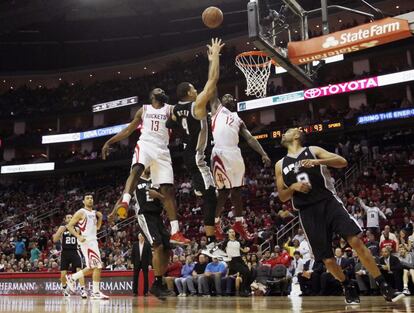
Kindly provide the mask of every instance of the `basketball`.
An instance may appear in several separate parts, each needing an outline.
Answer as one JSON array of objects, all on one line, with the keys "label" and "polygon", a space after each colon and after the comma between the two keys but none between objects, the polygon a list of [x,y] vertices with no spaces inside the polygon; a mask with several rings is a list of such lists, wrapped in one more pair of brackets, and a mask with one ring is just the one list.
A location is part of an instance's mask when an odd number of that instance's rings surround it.
[{"label": "basketball", "polygon": [[219,27],[223,21],[223,13],[219,8],[212,6],[207,8],[206,8],[202,14],[202,20],[205,25],[209,28],[213,29]]},{"label": "basketball", "polygon": [[117,212],[119,219],[123,220],[127,218],[128,216],[128,212],[126,208],[124,207],[119,207],[118,211]]}]

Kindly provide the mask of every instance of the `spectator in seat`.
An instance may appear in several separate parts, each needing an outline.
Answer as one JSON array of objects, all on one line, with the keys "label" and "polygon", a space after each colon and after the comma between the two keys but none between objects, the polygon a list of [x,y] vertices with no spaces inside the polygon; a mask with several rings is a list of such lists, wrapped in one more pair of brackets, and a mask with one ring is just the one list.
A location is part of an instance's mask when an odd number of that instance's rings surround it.
[{"label": "spectator in seat", "polygon": [[[198,260],[193,269],[191,280],[189,277],[186,281],[188,289],[189,290],[191,295],[195,295],[197,292],[201,295],[202,295],[201,288],[201,286],[199,278],[204,274],[207,263],[208,260],[206,256],[202,254],[200,254]],[[195,284],[197,287],[197,291],[195,288]]]},{"label": "spectator in seat", "polygon": [[[407,233],[408,236],[411,236],[413,233],[413,224],[408,216],[404,216],[404,223],[403,228]],[[414,194],[413,195],[414,197]]]},{"label": "spectator in seat", "polygon": [[372,255],[375,257],[379,257],[379,253],[380,249],[379,250],[379,245],[378,241],[375,240],[375,236],[372,232],[368,231],[367,232],[367,241],[365,245],[366,245],[369,250],[370,250]]},{"label": "spectator in seat", "polygon": [[389,238],[389,234],[384,233],[381,237],[382,239],[380,243],[380,246],[381,252],[383,248],[389,248],[392,253],[398,252],[397,251],[397,246],[398,248],[397,242]]},{"label": "spectator in seat", "polygon": [[305,238],[305,236],[302,228],[299,228],[296,235],[293,237],[292,241],[297,240],[299,241],[299,245]]},{"label": "spectator in seat", "polygon": [[47,242],[48,242],[46,234],[44,230],[42,230],[40,234],[40,236],[38,240],[38,246],[40,250],[41,251],[43,252],[47,247]]},{"label": "spectator in seat", "polygon": [[404,245],[400,245],[399,250],[399,255],[398,257],[402,266],[403,270],[403,293],[406,295],[410,295],[410,292],[408,288],[409,279],[411,276],[411,280],[414,285],[414,258],[412,254],[409,254],[405,246]]},{"label": "spectator in seat", "polygon": [[379,261],[380,265],[380,270],[388,284],[398,291],[402,291],[403,288],[402,279],[403,272],[401,263],[398,258],[391,254],[391,248],[385,247],[380,250],[382,255]]},{"label": "spectator in seat", "polygon": [[304,261],[306,261],[310,259],[311,257],[311,253],[309,245],[307,241],[308,240],[303,240],[300,244],[298,249],[301,254]]},{"label": "spectator in seat", "polygon": [[320,278],[321,274],[325,272],[325,268],[323,262],[315,262],[314,258],[312,257],[304,263],[302,271],[297,273],[297,276],[301,291],[303,296],[317,296],[320,292]]},{"label": "spectator in seat", "polygon": [[186,260],[184,265],[181,270],[181,277],[175,279],[174,282],[179,294],[178,296],[181,297],[186,297],[187,295],[187,286],[188,288],[187,280],[190,279],[192,280],[192,273],[194,269],[195,263],[194,265],[193,259],[191,255],[190,255],[186,257]]},{"label": "spectator in seat", "polygon": [[[293,258],[294,257],[294,253],[298,250],[299,250],[300,243],[298,239],[295,239],[291,240],[290,237],[289,237],[285,244],[284,243],[283,247],[287,252],[288,250],[289,255]],[[291,244],[293,245],[290,245]]]},{"label": "spectator in seat", "polygon": [[302,273],[303,271],[304,262],[299,251],[295,251],[293,256],[293,260],[290,265],[289,270],[290,273],[293,278],[293,283],[297,283],[297,277],[298,273]]},{"label": "spectator in seat", "polygon": [[[342,292],[342,289],[340,283],[336,280],[332,274],[328,272],[325,272],[321,274],[321,288],[320,295],[324,295],[324,296],[333,294],[338,293],[338,294]],[[349,260],[343,257],[343,254],[341,248],[336,248],[335,251],[335,256],[336,262],[343,270],[348,277],[347,272],[347,271],[349,267]]]},{"label": "spectator in seat", "polygon": [[38,267],[37,271],[40,272],[48,272],[48,270],[44,265],[42,261],[39,261],[38,263]]},{"label": "spectator in seat", "polygon": [[407,251],[411,251],[411,243],[408,239],[409,236],[408,235],[406,229],[405,230],[404,228],[399,231],[399,240],[400,246],[403,245],[406,249]]},{"label": "spectator in seat", "polygon": [[283,204],[281,210],[279,210],[278,215],[282,220],[284,224],[288,219],[295,217],[294,216],[289,210],[287,205]]},{"label": "spectator in seat", "polygon": [[180,277],[181,275],[182,264],[179,260],[179,256],[173,254],[172,261],[168,266],[167,270],[165,274],[165,282],[167,286],[167,287],[170,291],[174,291],[174,283],[175,279]]},{"label": "spectator in seat", "polygon": [[15,243],[15,257],[18,262],[23,256],[24,258],[26,251],[25,247],[25,243],[23,241],[21,237],[18,237],[17,241]]},{"label": "spectator in seat", "polygon": [[211,295],[210,283],[214,284],[216,296],[222,296],[222,290],[221,286],[222,282],[222,278],[226,276],[227,272],[227,267],[225,263],[219,261],[217,257],[213,257],[213,259],[206,267],[204,275],[199,278],[200,287],[202,295],[207,296]]},{"label": "spectator in seat", "polygon": [[362,264],[359,259],[360,258],[356,258],[355,271],[355,276],[360,292],[364,295],[373,295],[378,293],[378,287],[376,283],[374,278],[373,278]]}]

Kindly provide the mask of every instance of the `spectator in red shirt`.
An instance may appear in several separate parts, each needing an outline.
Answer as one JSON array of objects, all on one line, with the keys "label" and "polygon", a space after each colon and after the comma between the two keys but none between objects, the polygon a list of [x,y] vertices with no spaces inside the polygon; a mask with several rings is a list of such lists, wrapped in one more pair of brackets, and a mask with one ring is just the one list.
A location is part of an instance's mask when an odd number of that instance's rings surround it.
[{"label": "spectator in red shirt", "polygon": [[169,264],[167,270],[165,274],[165,279],[167,286],[168,290],[174,291],[174,282],[175,278],[177,278],[181,276],[182,263],[179,261],[179,257],[175,254],[172,259],[172,263]]},{"label": "spectator in red shirt", "polygon": [[389,248],[394,254],[397,250],[397,246],[395,241],[391,239],[389,239],[389,234],[384,233],[383,236],[384,236],[384,240],[381,241],[380,246],[380,250],[382,251],[384,247],[389,247]]},{"label": "spectator in red shirt", "polygon": [[270,265],[272,268],[278,264],[281,264],[287,267],[289,267],[291,262],[291,257],[290,257],[288,252],[284,250],[280,250],[282,249],[278,246],[276,246],[275,249],[275,255],[274,257],[269,259],[262,262],[263,265]]}]

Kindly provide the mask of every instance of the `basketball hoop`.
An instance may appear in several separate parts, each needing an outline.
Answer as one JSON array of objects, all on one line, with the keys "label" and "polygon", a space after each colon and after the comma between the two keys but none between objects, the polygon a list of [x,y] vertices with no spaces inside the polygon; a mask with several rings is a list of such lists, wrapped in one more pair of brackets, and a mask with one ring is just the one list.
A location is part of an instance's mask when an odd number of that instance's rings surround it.
[{"label": "basketball hoop", "polygon": [[245,91],[247,95],[252,95],[258,98],[262,98],[266,96],[267,87],[267,83],[269,78],[272,64],[275,65],[274,61],[262,51],[251,51],[247,52],[243,52],[236,56],[235,63],[238,68],[242,71],[246,78],[247,83],[247,87]]}]

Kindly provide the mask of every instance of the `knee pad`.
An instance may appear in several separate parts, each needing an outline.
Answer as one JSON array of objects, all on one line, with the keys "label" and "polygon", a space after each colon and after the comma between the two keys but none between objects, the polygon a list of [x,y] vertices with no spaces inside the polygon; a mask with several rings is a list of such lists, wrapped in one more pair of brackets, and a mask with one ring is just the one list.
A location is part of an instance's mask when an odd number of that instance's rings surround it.
[{"label": "knee pad", "polygon": [[214,226],[215,215],[216,211],[217,201],[216,191],[214,187],[210,187],[210,188],[204,191],[202,197],[203,201],[204,221],[205,225],[208,226]]}]

